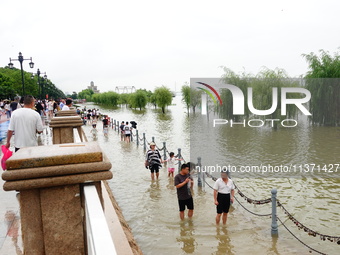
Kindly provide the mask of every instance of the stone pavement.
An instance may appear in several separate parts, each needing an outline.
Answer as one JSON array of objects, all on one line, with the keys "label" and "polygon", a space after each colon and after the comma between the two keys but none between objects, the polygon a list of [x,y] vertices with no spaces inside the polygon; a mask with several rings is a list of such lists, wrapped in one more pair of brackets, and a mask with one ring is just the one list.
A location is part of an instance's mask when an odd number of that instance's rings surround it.
[{"label": "stone pavement", "polygon": [[[22,242],[21,235],[20,216],[19,203],[17,197],[18,192],[14,191],[5,192],[2,188],[4,181],[0,178],[0,213],[0,254],[13,255],[17,255],[22,254]],[[2,173],[1,166],[0,168]]]},{"label": "stone pavement", "polygon": [[[0,254],[13,255],[17,255],[22,254],[22,242],[21,235],[20,216],[19,203],[17,197],[18,192],[14,191],[5,192],[2,187],[3,187],[4,181],[0,177]],[[4,115],[0,120],[0,146],[6,143],[6,137],[9,121]],[[0,165],[1,175],[3,171]]]},{"label": "stone pavement", "polygon": [[[19,202],[17,197],[19,193],[15,191],[4,191],[3,189],[4,181],[0,177],[0,254],[9,255],[19,255],[23,254],[23,248],[21,234],[20,215],[20,211]],[[6,139],[9,122],[9,119],[3,116],[0,120],[0,146],[5,144],[7,139]],[[43,134],[39,135],[38,140],[39,145],[43,145],[52,144],[51,134],[49,130],[49,127],[45,125],[45,121],[43,119],[44,129]],[[0,164],[0,175],[3,171]],[[0,149],[0,160],[2,156],[1,150]],[[11,149],[13,152],[14,149],[11,144]]]}]

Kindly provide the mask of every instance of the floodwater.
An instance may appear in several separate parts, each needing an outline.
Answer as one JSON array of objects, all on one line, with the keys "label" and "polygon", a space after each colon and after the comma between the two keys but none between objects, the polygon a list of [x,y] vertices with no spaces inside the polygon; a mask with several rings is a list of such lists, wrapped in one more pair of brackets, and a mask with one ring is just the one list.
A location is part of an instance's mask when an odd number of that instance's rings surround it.
[{"label": "floodwater", "polygon": [[[179,221],[176,191],[172,179],[167,177],[167,168],[160,169],[160,180],[151,182],[150,173],[144,166],[144,153],[142,145],[137,146],[135,141],[130,144],[120,141],[120,135],[110,127],[108,139],[104,137],[101,123],[98,123],[98,142],[112,163],[113,178],[109,184],[138,243],[145,254],[262,254],[309,254],[309,249],[298,241],[279,223],[279,238],[271,238],[271,218],[256,216],[248,212],[235,202],[229,214],[227,226],[215,226],[215,209],[212,189],[207,185],[201,188],[197,186],[197,179],[195,179],[194,196],[195,212],[192,220]],[[314,157],[318,162],[331,163],[339,163],[340,128],[308,128],[308,134],[291,131],[291,136],[284,135],[285,130],[267,130],[263,133],[247,128],[234,130],[218,129],[214,138],[221,140],[216,151],[223,151],[232,164],[250,163],[259,160],[263,154],[267,156],[263,163],[288,163],[307,162]],[[340,179],[333,177],[340,174],[320,176],[310,175],[274,178],[267,176],[252,178],[237,177],[233,178],[242,192],[250,198],[259,200],[270,198],[272,188],[278,189],[278,198],[287,210],[300,222],[310,229],[325,235],[340,236]],[[176,152],[180,147],[184,159],[190,161],[190,123],[195,123],[195,114],[188,117],[180,96],[176,96],[165,115],[151,107],[141,112],[122,107],[114,110],[98,106],[103,113],[118,121],[137,121],[139,134],[145,133],[149,143],[154,136],[157,146],[161,148],[166,141],[168,151]],[[333,242],[310,236],[305,232],[297,228],[285,215],[281,208],[277,208],[278,216],[291,231],[303,242],[315,249],[327,254],[340,254],[340,246]],[[271,204],[261,205],[249,204],[238,195],[235,195],[248,210],[260,214],[271,213]],[[202,152],[202,163],[211,156],[204,150],[208,142],[202,142],[194,152]],[[90,134],[91,127],[87,125],[84,129],[89,141],[93,140]],[[213,179],[207,178],[207,184],[213,185]],[[88,109],[94,105],[86,104]],[[281,142],[279,148],[277,143],[278,139]]]}]

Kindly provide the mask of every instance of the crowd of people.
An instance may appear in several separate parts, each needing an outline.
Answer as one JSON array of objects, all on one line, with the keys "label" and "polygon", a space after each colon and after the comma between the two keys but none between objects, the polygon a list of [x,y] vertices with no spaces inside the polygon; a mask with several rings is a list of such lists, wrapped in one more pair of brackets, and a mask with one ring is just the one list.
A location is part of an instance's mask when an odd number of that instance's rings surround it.
[{"label": "crowd of people", "polygon": [[[181,170],[174,178],[174,184],[177,190],[177,195],[179,207],[179,211],[180,219],[183,220],[185,216],[184,212],[187,207],[188,211],[188,218],[192,218],[194,210],[194,203],[191,190],[192,190],[194,182],[189,172],[195,167],[191,162],[181,165]],[[217,215],[216,216],[216,224],[219,224],[222,216],[222,223],[226,224],[230,206],[234,199],[234,193],[235,187],[232,180],[228,176],[227,172],[221,172],[221,178],[217,179],[214,185],[214,203],[216,206]],[[152,182],[154,180],[159,178],[159,170],[162,166],[162,163],[167,162],[168,170],[168,177],[173,178],[173,174],[175,169],[175,164],[176,160],[183,160],[180,158],[176,158],[173,152],[170,152],[170,157],[166,160],[162,160],[160,152],[156,148],[156,144],[152,141],[150,144],[150,149],[146,153],[144,164],[146,168],[150,169]]]},{"label": "crowd of people", "polygon": [[[34,104],[33,108],[36,112],[37,111],[40,116],[46,116],[50,118],[52,118],[58,111],[65,110],[69,110],[73,103],[73,100],[69,98],[66,99],[58,99],[40,100],[34,99]],[[0,120],[6,120],[10,119],[13,112],[17,109],[24,108],[24,97],[15,96],[13,101],[6,99],[4,100],[0,100]]]},{"label": "crowd of people", "polygon": [[32,95],[28,95],[23,97],[16,96],[13,101],[7,100],[1,100],[0,105],[1,116],[6,114],[6,120],[10,120],[7,136],[6,148],[9,148],[11,143],[11,139],[14,133],[15,133],[13,141],[15,147],[15,151],[17,151],[21,148],[25,147],[38,146],[37,138],[37,134],[42,133],[43,129],[42,117],[45,116],[52,118],[59,111],[69,110],[73,103],[71,98],[56,100],[36,100]]},{"label": "crowd of people", "polygon": [[[42,133],[43,129],[42,116],[46,116],[53,117],[56,112],[62,110],[69,110],[72,105],[72,99],[50,100],[37,100],[32,96],[26,96],[22,98],[15,97],[13,101],[5,100],[0,102],[1,115],[5,115],[10,121],[7,136],[6,148],[10,147],[13,134],[15,133],[14,139],[15,151],[17,151],[21,148],[34,146],[38,145],[36,133]],[[177,190],[177,194],[180,219],[183,220],[185,216],[184,214],[186,207],[188,210],[188,218],[192,218],[194,210],[194,203],[191,190],[194,183],[193,179],[190,174],[190,170],[193,169],[193,164],[189,163],[181,165],[180,172],[174,177],[175,166],[175,162],[182,159],[176,158],[173,152],[170,153],[170,157],[166,160],[162,160],[160,152],[156,148],[156,144],[153,142],[149,143],[150,148],[146,153],[144,165],[150,170],[152,181],[159,178],[159,171],[163,163],[167,163],[169,178],[174,178],[174,184]],[[230,205],[233,201],[235,187],[232,180],[228,176],[226,172],[221,172],[221,178],[217,179],[214,185],[214,194],[213,198],[217,213],[216,218],[216,224],[220,223],[221,217],[223,224],[226,224]],[[100,114],[99,109],[88,109],[76,110],[83,120],[84,125],[92,125],[91,135],[97,139],[98,133],[96,126],[98,121],[102,121],[103,125],[103,133],[107,138],[110,121],[109,116]],[[119,127],[121,141],[125,141],[127,143],[131,143],[131,138],[132,130],[137,128],[137,123],[133,121],[123,121]]]}]

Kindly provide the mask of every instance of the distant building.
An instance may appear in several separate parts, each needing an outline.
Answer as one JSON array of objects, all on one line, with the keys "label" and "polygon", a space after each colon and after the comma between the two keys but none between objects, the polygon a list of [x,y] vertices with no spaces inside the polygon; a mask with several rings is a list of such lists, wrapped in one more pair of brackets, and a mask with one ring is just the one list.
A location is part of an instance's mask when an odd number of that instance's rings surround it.
[{"label": "distant building", "polygon": [[98,91],[97,86],[95,86],[93,81],[91,81],[90,86],[87,87],[87,89],[91,89],[94,93],[99,93],[99,89]]}]

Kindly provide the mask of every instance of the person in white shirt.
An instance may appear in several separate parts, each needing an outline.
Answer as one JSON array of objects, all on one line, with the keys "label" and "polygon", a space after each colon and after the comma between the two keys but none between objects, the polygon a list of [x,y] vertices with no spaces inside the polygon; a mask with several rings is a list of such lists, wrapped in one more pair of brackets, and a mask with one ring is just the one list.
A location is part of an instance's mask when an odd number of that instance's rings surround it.
[{"label": "person in white shirt", "polygon": [[11,112],[10,105],[9,101],[6,101],[5,105],[4,103],[4,107],[7,117],[7,119],[11,118]]},{"label": "person in white shirt", "polygon": [[53,110],[54,112],[54,102],[55,101],[52,100],[48,101],[48,114],[50,118],[52,118],[54,113]]},{"label": "person in white shirt", "polygon": [[15,131],[14,139],[15,147],[15,152],[21,148],[25,147],[38,146],[38,143],[36,133],[43,133],[43,126],[41,118],[39,114],[34,109],[35,101],[34,97],[29,95],[30,96],[25,96],[24,101],[24,108],[21,108],[14,111],[11,118],[8,130],[6,148],[9,148],[12,136]]},{"label": "person in white shirt", "polygon": [[227,220],[227,216],[229,211],[230,203],[234,201],[234,193],[235,187],[233,182],[228,176],[227,172],[222,172],[221,174],[221,178],[218,178],[215,183],[213,188],[214,190],[214,202],[216,206],[217,211],[216,220],[216,224],[220,223],[221,216],[223,212],[222,220],[223,224],[226,224]]},{"label": "person in white shirt", "polygon": [[173,179],[174,175],[175,167],[176,160],[184,160],[182,159],[177,158],[174,156],[174,152],[170,152],[170,157],[166,160],[163,162],[167,162],[168,166],[168,177],[172,177]]},{"label": "person in white shirt", "polygon": [[131,125],[130,127],[129,122],[126,122],[125,126],[124,127],[125,141],[128,143],[130,143],[131,133]]},{"label": "person in white shirt", "polygon": [[72,99],[67,99],[66,101],[66,105],[63,106],[62,111],[66,110],[70,110],[70,108],[72,105]]}]

